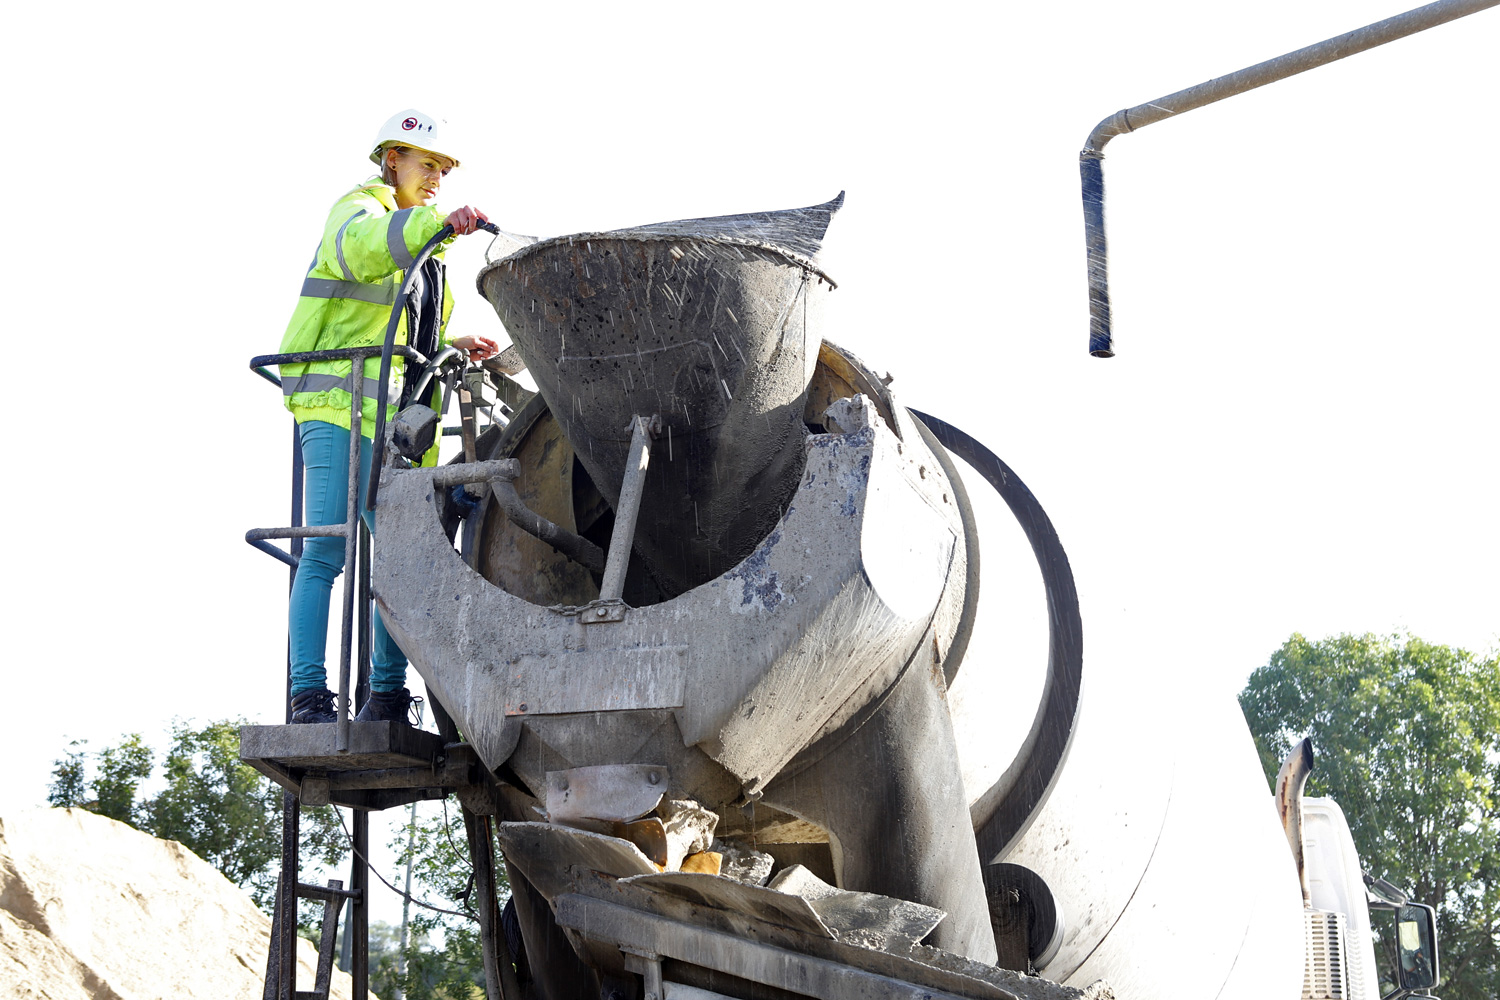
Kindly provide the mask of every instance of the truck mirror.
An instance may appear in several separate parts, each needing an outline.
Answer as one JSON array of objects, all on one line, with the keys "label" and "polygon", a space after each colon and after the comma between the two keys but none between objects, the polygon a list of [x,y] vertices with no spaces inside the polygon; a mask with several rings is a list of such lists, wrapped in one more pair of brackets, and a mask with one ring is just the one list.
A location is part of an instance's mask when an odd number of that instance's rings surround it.
[{"label": "truck mirror", "polygon": [[1435,913],[1432,907],[1422,904],[1411,903],[1397,908],[1396,922],[1399,963],[1397,971],[1401,990],[1426,990],[1438,984],[1438,960],[1436,946]]}]

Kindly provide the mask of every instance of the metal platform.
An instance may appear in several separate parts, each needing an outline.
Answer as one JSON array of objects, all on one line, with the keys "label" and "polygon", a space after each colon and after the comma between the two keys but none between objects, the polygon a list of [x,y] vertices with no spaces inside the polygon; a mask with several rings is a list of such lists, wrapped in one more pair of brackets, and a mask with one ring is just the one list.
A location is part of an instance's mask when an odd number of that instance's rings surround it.
[{"label": "metal platform", "polygon": [[478,759],[466,743],[447,743],[441,736],[396,722],[354,722],[349,726],[349,750],[336,750],[337,725],[333,723],[242,727],[240,731],[240,759],[283,786],[307,806],[331,804],[363,810],[380,810],[426,799],[441,799],[448,792],[476,782]]}]

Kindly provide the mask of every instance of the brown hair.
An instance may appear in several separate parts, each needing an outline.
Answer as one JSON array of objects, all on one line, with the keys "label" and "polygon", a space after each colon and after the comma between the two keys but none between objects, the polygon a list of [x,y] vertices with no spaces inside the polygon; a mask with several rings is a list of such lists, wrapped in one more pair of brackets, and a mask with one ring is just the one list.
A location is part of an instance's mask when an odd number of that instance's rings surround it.
[{"label": "brown hair", "polygon": [[393,144],[383,148],[381,155],[381,178],[386,183],[394,186],[395,179],[386,154],[393,150],[401,154],[410,153],[410,147]]}]

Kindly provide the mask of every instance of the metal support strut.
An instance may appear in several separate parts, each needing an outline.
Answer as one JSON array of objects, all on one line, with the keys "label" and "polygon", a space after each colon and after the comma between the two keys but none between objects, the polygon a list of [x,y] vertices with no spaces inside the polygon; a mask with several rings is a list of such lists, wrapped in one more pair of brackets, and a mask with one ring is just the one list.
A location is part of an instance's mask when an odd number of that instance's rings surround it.
[{"label": "metal support strut", "polygon": [[647,418],[637,415],[632,420],[630,449],[618,504],[599,596],[600,601],[619,600],[622,596],[650,455],[650,443],[653,431],[659,429],[660,417]]}]

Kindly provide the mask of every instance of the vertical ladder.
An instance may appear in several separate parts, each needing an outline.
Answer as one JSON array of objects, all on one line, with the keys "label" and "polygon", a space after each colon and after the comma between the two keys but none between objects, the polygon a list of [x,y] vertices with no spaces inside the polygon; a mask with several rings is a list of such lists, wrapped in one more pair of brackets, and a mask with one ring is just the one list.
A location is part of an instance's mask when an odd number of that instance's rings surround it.
[{"label": "vertical ladder", "polygon": [[[304,524],[303,494],[305,470],[297,426],[292,431],[290,526],[284,529],[255,529],[247,533],[245,541],[289,565],[289,592],[294,583],[305,537],[343,537],[345,541],[344,592],[337,702],[338,750],[348,750],[350,718],[368,697],[370,616],[369,558],[371,541],[359,513],[359,462],[366,358],[381,354],[379,346],[341,350],[255,357],[249,364],[253,371],[280,387],[280,379],[268,372],[270,365],[331,360],[350,360],[352,380],[348,491],[345,524],[311,528]],[[326,902],[318,981],[311,995],[326,1000],[328,984],[323,969],[331,963],[334,932],[343,898],[351,901],[345,935],[349,938],[354,995],[362,998],[368,992],[368,871],[364,860],[368,855],[368,812],[353,811],[353,855],[349,890],[339,889],[337,906],[332,901],[331,889],[303,886],[298,880],[300,832],[298,795],[288,789],[283,792],[282,869],[276,897],[264,1000],[298,1000],[303,994],[295,990],[297,898],[324,898]],[[291,656],[289,636],[287,649],[284,722],[290,726]],[[351,658],[354,650],[356,602],[358,610],[356,691],[350,698]],[[398,348],[396,352],[419,363],[426,360],[409,348]],[[288,538],[290,552],[284,552],[269,542],[273,538]],[[379,408],[387,402],[384,385],[376,394]],[[374,455],[371,464],[378,466],[380,455]]]},{"label": "vertical ladder", "polygon": [[[343,537],[346,557],[336,724],[330,725],[291,725],[290,638],[287,651],[284,725],[241,729],[241,759],[283,785],[282,853],[263,1000],[328,1000],[338,922],[346,900],[345,947],[354,998],[368,995],[368,851],[369,811],[441,796],[462,786],[489,789],[482,776],[484,770],[443,707],[431,699],[439,737],[394,723],[351,723],[352,716],[369,697],[371,616],[370,535],[361,518],[358,489],[360,436],[365,359],[382,353],[379,347],[255,357],[250,364],[253,371],[280,387],[280,380],[266,369],[272,365],[342,359],[351,361],[352,389],[347,519],[343,525],[304,526],[304,466],[298,433],[293,427],[290,527],[250,530],[245,541],[288,565],[290,591],[307,537]],[[509,1000],[520,996],[500,923],[493,832],[490,817],[462,809],[473,866],[488,1000]],[[352,870],[348,889],[338,879],[323,888],[299,881],[300,812],[303,801],[316,805],[333,803],[352,806]],[[325,904],[314,989],[296,990],[298,899],[319,899]],[[396,347],[394,352],[420,364],[426,360],[410,347]],[[350,751],[358,751],[363,766],[348,767]],[[383,413],[387,394],[381,386],[376,407]],[[269,542],[282,538],[291,541],[287,552]],[[372,455],[372,467],[378,469],[383,455]]]}]

